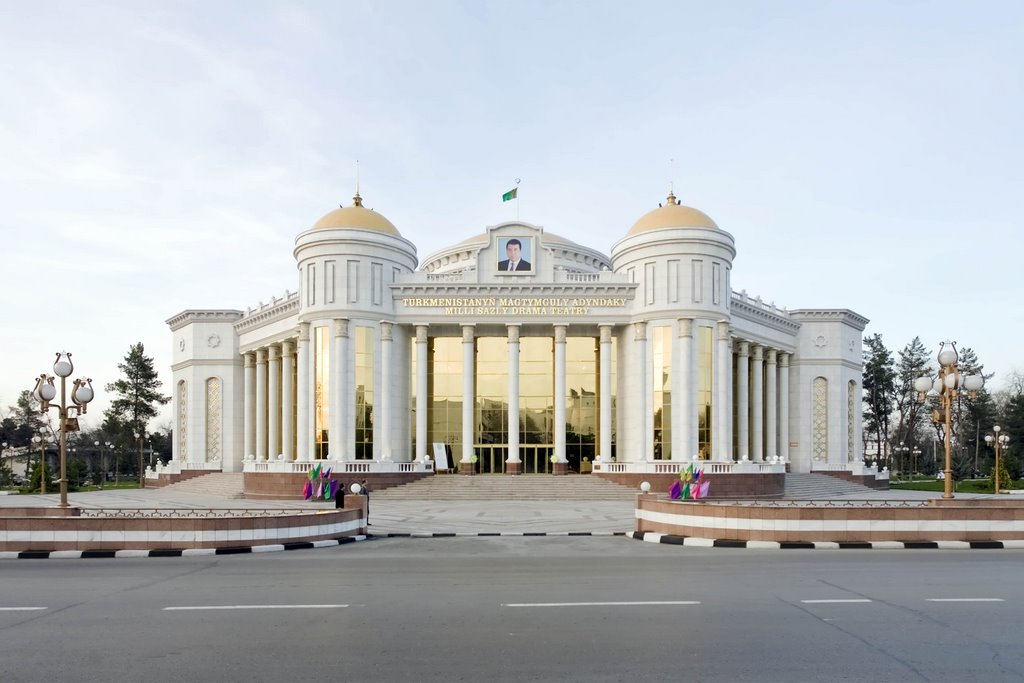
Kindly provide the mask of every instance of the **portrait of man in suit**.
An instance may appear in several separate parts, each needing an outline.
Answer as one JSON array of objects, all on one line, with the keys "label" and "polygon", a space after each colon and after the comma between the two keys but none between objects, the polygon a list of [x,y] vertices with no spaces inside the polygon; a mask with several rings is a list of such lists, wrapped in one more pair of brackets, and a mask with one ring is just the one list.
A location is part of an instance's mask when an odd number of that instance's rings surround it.
[{"label": "portrait of man in suit", "polygon": [[[527,259],[530,257],[529,249],[533,242],[528,238],[519,239],[514,237],[505,240],[505,249],[506,259],[498,261],[498,272],[532,272],[533,268],[532,263]],[[524,242],[526,247],[524,250]]]}]

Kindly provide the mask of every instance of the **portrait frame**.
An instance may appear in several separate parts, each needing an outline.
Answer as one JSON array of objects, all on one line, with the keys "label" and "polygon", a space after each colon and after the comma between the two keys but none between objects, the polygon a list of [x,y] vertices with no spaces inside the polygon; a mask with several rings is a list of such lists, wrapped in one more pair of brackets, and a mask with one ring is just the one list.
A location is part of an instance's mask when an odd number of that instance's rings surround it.
[{"label": "portrait frame", "polygon": [[[498,273],[513,276],[534,274],[536,270],[535,253],[535,238],[531,236],[517,235],[509,235],[497,238],[497,249],[495,266]],[[506,265],[509,259],[507,250],[509,243],[519,242],[520,247],[520,264],[518,270],[508,271]]]}]

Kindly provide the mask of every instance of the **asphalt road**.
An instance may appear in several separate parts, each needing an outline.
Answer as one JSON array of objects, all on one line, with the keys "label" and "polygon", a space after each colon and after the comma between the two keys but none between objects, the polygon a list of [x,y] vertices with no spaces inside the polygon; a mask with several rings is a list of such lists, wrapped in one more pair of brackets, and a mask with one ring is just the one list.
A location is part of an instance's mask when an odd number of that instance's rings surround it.
[{"label": "asphalt road", "polygon": [[1019,681],[1024,679],[1024,581],[1021,570],[1024,551],[761,551],[685,548],[606,537],[393,538],[373,540],[326,549],[234,556],[91,560],[16,560],[0,565],[0,678],[4,683],[71,681],[414,681]]}]

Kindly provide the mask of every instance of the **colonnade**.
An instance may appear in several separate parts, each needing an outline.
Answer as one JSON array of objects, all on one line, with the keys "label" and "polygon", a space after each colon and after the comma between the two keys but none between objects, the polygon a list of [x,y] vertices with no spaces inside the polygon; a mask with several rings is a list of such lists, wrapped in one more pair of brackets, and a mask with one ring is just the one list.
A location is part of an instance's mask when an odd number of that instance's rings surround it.
[{"label": "colonnade", "polygon": [[[742,339],[735,346],[728,321],[715,324],[711,374],[713,461],[748,460],[756,462],[789,457],[789,352]],[[309,323],[299,323],[297,336],[244,352],[244,456],[255,456],[255,460],[314,460],[315,368]],[[671,460],[689,461],[698,454],[697,348],[695,319],[679,318],[676,325],[671,392],[675,403],[671,418]],[[350,328],[348,319],[333,319],[330,348],[329,457],[334,460],[350,460],[355,450],[355,405]],[[380,321],[376,350],[381,376],[375,395],[374,460],[391,460],[393,448],[391,424],[393,407],[405,405],[405,398],[391,396],[391,373],[409,371],[393,362],[393,322]],[[599,324],[598,460],[610,463],[612,451],[612,340],[616,324]],[[506,324],[508,377],[508,472],[517,472],[521,466],[519,418],[520,395],[519,374],[520,324]],[[428,324],[415,324],[414,351],[416,362],[415,460],[423,461],[428,454]],[[638,457],[627,457],[634,448],[620,448],[620,462],[650,460],[653,450],[652,389],[644,371],[636,380],[642,401],[631,400],[643,419]],[[472,371],[462,373],[462,445],[462,466],[470,466],[475,438],[475,378]],[[554,393],[557,398],[566,394],[566,341],[568,325],[554,325]],[[555,469],[566,463],[566,400],[555,400],[553,425]],[[628,353],[635,354],[640,367],[650,367],[647,322],[634,323]],[[474,367],[475,324],[461,324],[464,369]]]}]

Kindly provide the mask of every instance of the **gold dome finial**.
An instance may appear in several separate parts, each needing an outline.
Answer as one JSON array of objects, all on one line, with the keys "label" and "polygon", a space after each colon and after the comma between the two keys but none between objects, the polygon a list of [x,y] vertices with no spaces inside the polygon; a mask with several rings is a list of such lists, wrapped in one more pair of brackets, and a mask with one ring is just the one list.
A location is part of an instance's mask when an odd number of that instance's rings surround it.
[{"label": "gold dome finial", "polygon": [[353,205],[357,207],[362,207],[362,199],[358,191],[357,189],[357,191],[353,198]]},{"label": "gold dome finial", "polygon": [[667,197],[666,201],[668,206],[674,206],[680,203],[676,198],[671,188],[670,187],[670,191]]}]

